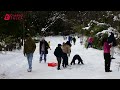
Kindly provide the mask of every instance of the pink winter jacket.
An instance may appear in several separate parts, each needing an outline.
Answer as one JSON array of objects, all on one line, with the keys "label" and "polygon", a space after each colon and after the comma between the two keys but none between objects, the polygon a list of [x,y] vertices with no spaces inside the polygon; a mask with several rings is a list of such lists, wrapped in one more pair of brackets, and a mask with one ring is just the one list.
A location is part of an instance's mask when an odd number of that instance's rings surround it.
[{"label": "pink winter jacket", "polygon": [[89,37],[88,42],[91,43],[93,42],[93,38],[91,37]]},{"label": "pink winter jacket", "polygon": [[110,46],[108,43],[109,42],[104,42],[104,47],[103,45],[104,53],[110,53],[111,44]]}]

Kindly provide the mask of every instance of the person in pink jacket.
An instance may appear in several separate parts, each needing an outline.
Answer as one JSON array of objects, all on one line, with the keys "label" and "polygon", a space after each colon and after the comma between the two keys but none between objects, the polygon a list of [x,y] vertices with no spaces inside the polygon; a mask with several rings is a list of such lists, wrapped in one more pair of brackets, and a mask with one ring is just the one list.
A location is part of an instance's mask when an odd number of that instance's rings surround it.
[{"label": "person in pink jacket", "polygon": [[110,70],[111,59],[110,52],[111,45],[108,43],[108,40],[109,39],[105,38],[103,40],[103,46],[104,54],[105,66],[105,72],[112,72],[112,70]]},{"label": "person in pink jacket", "polygon": [[87,48],[92,47],[93,39],[93,37],[89,37],[88,39],[88,43]]}]

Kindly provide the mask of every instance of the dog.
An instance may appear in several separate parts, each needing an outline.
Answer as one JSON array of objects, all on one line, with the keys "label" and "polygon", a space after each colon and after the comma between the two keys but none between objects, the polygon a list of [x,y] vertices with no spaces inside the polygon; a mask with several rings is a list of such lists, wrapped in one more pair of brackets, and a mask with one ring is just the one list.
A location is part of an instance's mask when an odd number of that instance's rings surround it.
[{"label": "dog", "polygon": [[75,54],[70,64],[72,65],[73,63],[75,66],[75,60],[79,59],[78,60],[78,64],[81,64],[79,63],[84,64],[82,59],[81,58],[77,53],[76,56]]}]

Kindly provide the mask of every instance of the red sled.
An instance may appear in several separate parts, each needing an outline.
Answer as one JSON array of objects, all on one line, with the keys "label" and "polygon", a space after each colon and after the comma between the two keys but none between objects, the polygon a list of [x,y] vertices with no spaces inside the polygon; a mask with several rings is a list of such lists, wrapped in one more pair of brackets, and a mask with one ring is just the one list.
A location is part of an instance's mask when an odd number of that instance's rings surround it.
[{"label": "red sled", "polygon": [[57,63],[51,62],[53,63],[48,63],[49,68],[50,67],[54,67],[57,66]]}]

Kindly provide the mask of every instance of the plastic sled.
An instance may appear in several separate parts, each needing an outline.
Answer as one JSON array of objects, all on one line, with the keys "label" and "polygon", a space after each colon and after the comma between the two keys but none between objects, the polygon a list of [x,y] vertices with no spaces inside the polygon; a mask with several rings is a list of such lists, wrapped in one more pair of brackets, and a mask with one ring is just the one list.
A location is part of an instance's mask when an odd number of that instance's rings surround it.
[{"label": "plastic sled", "polygon": [[53,63],[48,63],[49,68],[50,67],[54,67],[57,66],[57,63],[51,62]]}]

